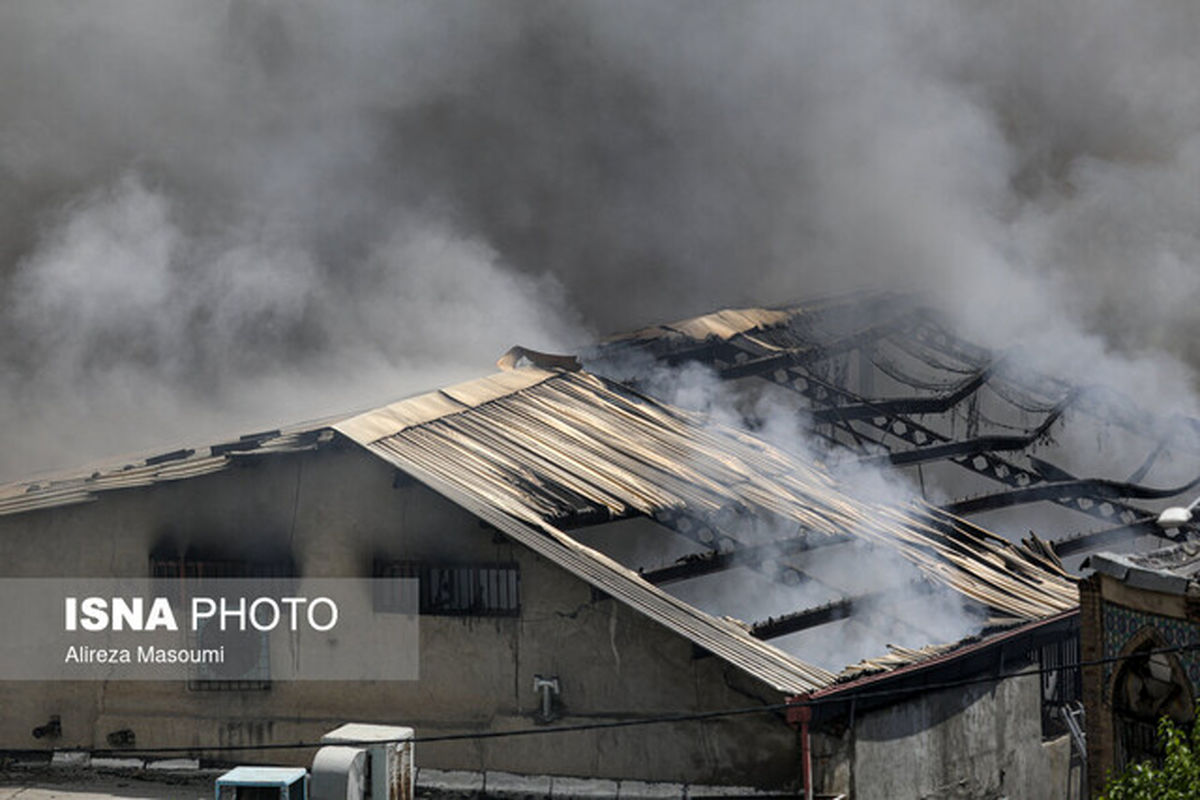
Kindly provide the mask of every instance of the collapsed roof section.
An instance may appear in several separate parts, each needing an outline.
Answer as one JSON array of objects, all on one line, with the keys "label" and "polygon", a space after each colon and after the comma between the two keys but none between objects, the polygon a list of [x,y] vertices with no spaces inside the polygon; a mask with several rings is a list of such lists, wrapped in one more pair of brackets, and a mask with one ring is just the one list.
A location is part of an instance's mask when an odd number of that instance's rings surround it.
[{"label": "collapsed roof section", "polygon": [[[722,381],[758,380],[789,396],[809,417],[813,434],[864,461],[899,468],[946,467],[961,474],[975,492],[941,505],[949,514],[970,515],[1045,502],[1100,521],[1102,528],[1056,538],[1053,552],[1064,557],[1145,535],[1164,535],[1154,523],[1157,514],[1140,503],[1176,497],[1200,485],[1194,474],[1175,478],[1166,489],[1143,485],[1150,472],[1169,468],[1172,455],[1200,456],[1200,421],[1187,417],[1155,418],[1109,388],[1077,386],[1021,366],[1016,360],[958,338],[936,313],[900,294],[864,292],[778,308],[726,310],[610,338],[584,357],[591,369],[639,387],[656,365],[704,364]],[[1067,412],[1077,412],[1098,424],[1097,439],[1115,428],[1129,435],[1129,444],[1118,449],[1145,454],[1126,474],[1098,478],[1076,475],[1074,465],[1053,463],[1042,453],[1062,430]],[[1174,533],[1200,532],[1193,524]]]},{"label": "collapsed roof section", "polygon": [[782,523],[765,529],[808,538],[813,543],[850,536],[894,551],[917,566],[929,579],[945,585],[1010,618],[1033,619],[1071,608],[1078,600],[1072,580],[1050,559],[1026,545],[1015,545],[930,506],[901,508],[850,497],[824,469],[750,435],[655,400],[588,373],[524,368],[413,398],[336,424],[336,429],[410,474],[436,477],[441,484],[535,527],[554,527],[583,518],[606,519],[642,514],[683,532],[707,530],[709,542],[725,542],[727,548],[778,544],[782,538],[743,542],[743,530],[721,521],[739,515],[768,516]]},{"label": "collapsed roof section", "polygon": [[[930,506],[900,507],[851,499],[824,469],[745,433],[660,402],[590,373],[525,367],[413,398],[334,424],[335,428],[364,447],[593,585],[778,688],[805,682],[809,689],[832,682],[833,676],[759,641],[766,632],[710,616],[658,589],[652,576],[638,573],[575,540],[563,528],[642,514],[727,555],[753,548],[762,561],[852,538],[895,553],[915,565],[928,580],[954,590],[1008,621],[1038,619],[1076,607],[1075,583],[1049,554],[1026,545],[1014,545]],[[760,538],[748,541],[746,527],[727,524],[741,515],[772,518],[780,524],[753,528]],[[809,608],[791,616],[819,613]]]}]

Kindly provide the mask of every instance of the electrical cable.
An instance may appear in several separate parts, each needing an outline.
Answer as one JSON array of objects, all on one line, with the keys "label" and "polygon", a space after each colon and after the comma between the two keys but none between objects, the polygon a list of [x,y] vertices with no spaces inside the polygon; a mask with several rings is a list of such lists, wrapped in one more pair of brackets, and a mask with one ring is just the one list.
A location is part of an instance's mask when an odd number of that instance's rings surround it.
[{"label": "electrical cable", "polygon": [[[366,747],[382,744],[406,742],[420,744],[505,738],[611,729],[677,722],[701,721],[720,718],[786,711],[790,709],[896,696],[904,696],[1005,680],[1010,678],[1029,677],[1114,663],[1156,655],[1200,650],[1200,642],[1154,649],[1140,650],[1126,655],[1079,661],[1075,664],[1025,670],[944,682],[931,683],[909,688],[856,692],[851,696],[828,696],[788,702],[714,711],[664,715],[643,718],[515,730],[421,736],[405,739],[387,740],[339,741],[339,746]],[[321,748],[322,742],[300,742],[239,745],[200,745],[147,748],[99,749],[87,751],[94,756],[102,757],[204,752],[240,752]],[[87,748],[56,748],[66,750]]]}]

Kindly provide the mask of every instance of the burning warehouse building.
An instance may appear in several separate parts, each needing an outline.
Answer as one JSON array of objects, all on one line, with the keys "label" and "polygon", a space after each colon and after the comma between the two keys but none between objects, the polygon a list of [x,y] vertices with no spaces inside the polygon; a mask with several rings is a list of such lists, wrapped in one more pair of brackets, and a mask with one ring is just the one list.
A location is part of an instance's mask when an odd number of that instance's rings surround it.
[{"label": "burning warehouse building", "polygon": [[[229,748],[308,741],[346,719],[412,725],[418,737],[418,761],[424,768],[596,779],[616,793],[619,781],[654,781],[795,790],[832,796],[1072,796],[1084,774],[1078,679],[1078,588],[1067,564],[1095,546],[1129,546],[1160,533],[1152,510],[1138,505],[1188,490],[1147,488],[1145,478],[1197,444],[1192,420],[1152,423],[1116,396],[1035,374],[954,336],[931,312],[895,295],[868,293],[783,308],[723,311],[610,339],[575,360],[513,349],[497,373],[361,413],[14,484],[0,491],[4,577],[407,576],[419,578],[419,678],[407,682],[274,681],[269,658],[234,679],[157,682],[102,680],[0,683],[1,747],[184,748],[199,757],[229,760]],[[1146,445],[1146,455],[1125,481],[1079,477],[1086,460],[1051,460],[1067,423],[1096,421]],[[1085,516],[1102,524],[1084,532],[1045,538]],[[304,757],[287,750],[252,754],[270,761]],[[1042,536],[1019,534],[1034,509]]]}]

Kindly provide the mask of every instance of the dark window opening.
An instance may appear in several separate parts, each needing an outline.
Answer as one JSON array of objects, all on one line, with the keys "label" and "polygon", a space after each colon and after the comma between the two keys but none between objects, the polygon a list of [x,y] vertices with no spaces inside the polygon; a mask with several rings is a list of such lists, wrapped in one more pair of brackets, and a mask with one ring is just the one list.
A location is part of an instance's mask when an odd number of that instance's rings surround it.
[{"label": "dark window opening", "polygon": [[152,556],[150,561],[151,577],[157,579],[185,578],[189,579],[218,578],[286,578],[295,576],[294,566],[289,560],[271,561],[249,561],[230,559],[213,559],[186,557],[170,557]]},{"label": "dark window opening", "polygon": [[1192,687],[1176,654],[1155,651],[1166,647],[1165,642],[1156,634],[1144,628],[1140,635],[1141,641],[1119,666],[1112,685],[1113,721],[1115,736],[1115,766],[1119,770],[1139,761],[1160,761],[1163,756],[1162,744],[1157,737],[1157,722],[1164,716],[1169,717],[1185,731],[1190,731],[1194,722],[1194,704]]},{"label": "dark window opening", "polygon": [[[220,666],[220,677],[212,677],[213,668],[205,664],[192,665],[187,684],[188,691],[259,691],[271,689],[268,633],[257,631],[221,631],[203,624],[194,634],[193,646],[201,648],[225,646],[227,662]],[[157,554],[150,556],[150,574],[156,585],[155,594],[171,597],[182,607],[186,607],[187,597],[192,593],[201,590],[206,580],[241,578],[287,578],[296,576],[294,565],[288,558],[275,561],[251,561],[223,558],[203,558],[188,556],[167,556]]]},{"label": "dark window opening", "polygon": [[[520,581],[519,568],[516,563],[496,563],[449,565],[433,565],[411,562],[377,563],[375,575],[384,578],[417,578],[419,582],[419,613],[423,615],[444,616],[520,616]],[[379,610],[400,610],[399,605],[392,602],[385,596],[378,601]]]},{"label": "dark window opening", "polygon": [[1042,646],[1037,651],[1037,662],[1041,672],[1040,678],[1042,721],[1042,734],[1045,739],[1055,738],[1069,732],[1067,714],[1078,713],[1082,699],[1081,676],[1079,666],[1080,640],[1077,633]]}]

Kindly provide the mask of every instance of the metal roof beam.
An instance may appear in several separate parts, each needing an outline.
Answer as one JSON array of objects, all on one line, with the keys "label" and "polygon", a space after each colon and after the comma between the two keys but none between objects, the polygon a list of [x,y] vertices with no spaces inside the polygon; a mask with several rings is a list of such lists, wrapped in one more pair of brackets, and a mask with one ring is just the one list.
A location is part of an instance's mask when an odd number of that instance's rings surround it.
[{"label": "metal roof beam", "polygon": [[863,464],[870,464],[900,466],[909,466],[938,461],[982,455],[990,453],[1019,451],[1030,445],[1033,441],[1030,437],[998,435],[1000,436],[985,436],[896,452],[861,459]]},{"label": "metal roof beam", "polygon": [[751,635],[759,639],[766,640],[798,632],[850,617],[854,613],[855,605],[868,599],[867,595],[843,598],[811,608],[754,623],[750,629]]},{"label": "metal roof beam", "polygon": [[[1117,508],[1125,508],[1140,512],[1139,517],[1155,517],[1152,512],[1121,503],[1119,498],[1130,498],[1150,500],[1165,500],[1193,491],[1200,486],[1200,476],[1185,484],[1161,489],[1135,484],[1104,479],[1083,479],[1060,481],[989,494],[959,501],[943,506],[943,510],[953,514],[968,514],[1042,501],[1051,500],[1067,505],[1083,500],[1087,502],[1083,506],[1096,503],[1107,503]],[[1111,517],[1113,512],[1104,511],[1100,516]]]},{"label": "metal roof beam", "polygon": [[1155,523],[1153,518],[1127,525],[1123,525],[1061,538],[1049,543],[1058,557],[1066,557],[1117,544],[1125,543],[1139,535],[1148,535],[1163,536],[1162,532]]},{"label": "metal roof beam", "polygon": [[781,556],[793,555],[815,549],[854,541],[853,537],[847,536],[806,535],[758,545],[740,546],[730,551],[711,550],[705,553],[686,556],[671,565],[649,570],[640,570],[639,573],[643,579],[655,585],[661,585],[719,572],[739,566],[758,565],[765,560]]},{"label": "metal roof beam", "polygon": [[[924,579],[917,579],[899,586],[875,592],[863,593],[845,597],[817,606],[754,623],[750,627],[751,635],[763,641],[799,632],[847,618],[869,606],[885,610],[890,601],[916,593],[924,596],[934,591],[934,586]],[[885,614],[888,618],[919,631],[924,635],[929,634],[892,614]],[[986,616],[981,606],[979,613]]]},{"label": "metal roof beam", "polygon": [[[988,451],[981,451],[971,455],[948,456],[949,462],[1020,491],[1045,482],[1044,477],[1036,472],[1021,467]],[[883,413],[864,421],[869,426],[920,447],[945,447],[950,450],[963,444],[904,415]],[[782,379],[775,372],[764,375],[765,379],[805,396],[814,402],[832,406],[838,399],[850,399],[854,402],[871,405],[869,401],[810,374],[788,370]],[[1127,524],[1151,514],[1146,510],[1112,498],[1060,497],[1051,492],[1049,496],[1039,498],[1106,521],[1111,521],[1114,517]],[[970,508],[953,504],[945,509],[957,514],[972,513]],[[908,450],[894,454],[902,463]],[[1038,430],[1044,432],[1049,423],[1044,421]],[[912,456],[916,463],[922,463],[921,456]],[[1105,504],[1113,509],[1106,511]],[[1035,430],[1034,439],[1040,434]]]},{"label": "metal roof beam", "polygon": [[869,403],[852,406],[841,406],[828,409],[813,410],[813,417],[816,422],[830,422],[833,418],[842,419],[862,419],[876,416],[881,413],[888,414],[917,414],[942,413],[954,407],[976,392],[989,380],[998,364],[994,363],[962,382],[960,386],[943,395],[876,400]]}]

